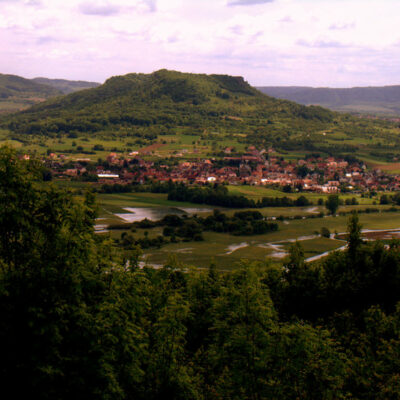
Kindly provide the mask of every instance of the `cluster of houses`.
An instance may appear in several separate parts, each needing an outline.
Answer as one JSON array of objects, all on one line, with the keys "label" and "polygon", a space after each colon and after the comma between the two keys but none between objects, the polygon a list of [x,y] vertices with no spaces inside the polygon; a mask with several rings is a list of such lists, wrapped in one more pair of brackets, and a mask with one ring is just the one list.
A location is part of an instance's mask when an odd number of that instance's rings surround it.
[{"label": "cluster of houses", "polygon": [[126,184],[134,182],[142,183],[149,180],[181,182],[191,184],[224,183],[232,184],[265,185],[284,188],[289,191],[293,189],[327,193],[336,193],[342,190],[352,191],[383,190],[400,190],[400,177],[393,175],[388,175],[378,170],[368,170],[365,165],[357,161],[350,162],[343,159],[314,157],[297,160],[286,160],[272,155],[273,151],[258,151],[251,145],[245,154],[232,156],[228,148],[225,153],[226,156],[218,159],[194,159],[189,161],[175,162],[173,166],[144,159],[136,152],[125,157],[115,153],[110,153],[105,162],[96,164],[87,159],[76,159],[72,166],[70,161],[67,168],[63,156],[51,153],[47,158],[46,162],[55,177],[67,179],[86,179],[91,178],[100,183],[113,183]]}]

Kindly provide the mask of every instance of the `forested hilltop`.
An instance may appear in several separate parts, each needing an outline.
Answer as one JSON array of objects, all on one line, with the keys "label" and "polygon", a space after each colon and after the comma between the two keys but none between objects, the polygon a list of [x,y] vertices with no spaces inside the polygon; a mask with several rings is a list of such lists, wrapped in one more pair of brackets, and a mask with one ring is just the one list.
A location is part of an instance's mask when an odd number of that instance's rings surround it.
[{"label": "forested hilltop", "polygon": [[182,136],[193,136],[195,141],[202,140],[207,146],[216,148],[219,142],[228,142],[239,149],[250,144],[265,149],[272,147],[280,154],[309,154],[317,152],[332,155],[356,154],[390,161],[399,156],[395,150],[400,139],[398,124],[387,121],[371,121],[336,113],[317,106],[306,106],[266,96],[247,83],[243,78],[224,75],[191,74],[165,70],[161,70],[150,74],[131,74],[113,77],[97,88],[84,90],[38,104],[23,112],[2,118],[0,126],[7,137],[29,146],[38,144],[46,148],[45,141],[64,141],[70,138],[81,138],[85,140],[125,141],[132,150],[132,145],[147,146],[173,140],[173,135],[178,142]]},{"label": "forested hilltop", "polygon": [[277,100],[264,95],[252,87],[241,78],[222,75],[205,75],[187,74],[173,71],[161,70],[151,74],[131,74],[111,78],[103,85],[97,88],[76,93],[35,106],[24,112],[9,118],[6,124],[13,132],[50,135],[73,132],[113,132],[121,130],[121,134],[144,131],[158,135],[166,134],[173,129],[179,128],[184,132],[199,133],[206,129],[211,131],[215,129],[235,133],[252,133],[259,128],[271,134],[291,130],[298,131],[322,128],[324,123],[332,121],[334,117],[333,113],[318,107],[306,107],[286,101]]},{"label": "forested hilltop", "polygon": [[208,130],[220,129],[232,133],[248,133],[269,125],[268,131],[272,133],[290,129],[296,130],[322,127],[323,122],[332,121],[334,114],[329,111],[316,107],[306,107],[290,102],[273,99],[262,94],[245,82],[243,78],[223,75],[200,75],[161,70],[149,75],[141,74],[131,74],[111,78],[103,85],[97,88],[76,93],[38,105],[9,119],[8,126],[12,131],[22,133],[38,133],[53,135],[58,133],[75,131],[82,132],[98,132],[130,129],[134,132],[145,129],[158,135],[166,134],[172,128],[180,127],[185,131],[196,133]]},{"label": "forested hilltop", "polygon": [[210,260],[210,269],[201,271],[182,266],[172,257],[161,269],[139,268],[140,249],[136,244],[122,253],[114,248],[108,236],[95,235],[93,227],[96,216],[95,197],[89,193],[79,198],[44,182],[43,165],[34,161],[20,161],[14,151],[3,147],[0,151],[0,353],[0,379],[4,393],[13,393],[13,398],[68,399],[75,398],[98,399],[379,399],[397,399],[400,395],[399,375],[400,329],[400,262],[399,241],[393,241],[386,247],[381,243],[362,242],[357,214],[350,217],[347,236],[348,248],[314,263],[306,263],[301,245],[295,242],[282,265],[272,265],[266,262],[243,262],[231,273],[218,273]]}]

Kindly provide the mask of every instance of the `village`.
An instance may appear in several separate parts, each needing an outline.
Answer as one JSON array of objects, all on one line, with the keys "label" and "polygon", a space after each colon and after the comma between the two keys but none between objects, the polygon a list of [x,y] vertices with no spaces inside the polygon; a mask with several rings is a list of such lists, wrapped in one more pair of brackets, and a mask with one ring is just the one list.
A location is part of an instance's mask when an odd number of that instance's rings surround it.
[{"label": "village", "polygon": [[[262,185],[277,188],[287,192],[303,191],[326,193],[379,191],[394,191],[400,189],[400,176],[387,174],[377,169],[368,169],[363,162],[351,157],[343,158],[328,157],[324,158],[317,155],[311,155],[304,159],[294,160],[287,160],[273,155],[273,149],[259,151],[253,146],[249,146],[244,154],[232,154],[232,148],[226,148],[223,157],[218,158],[181,160],[167,159],[155,161],[148,159],[138,152],[132,152],[125,156],[115,152],[109,153],[105,160],[99,159],[97,163],[85,158],[72,160],[63,154],[50,153],[43,161],[50,171],[53,177],[59,179],[78,180],[103,184],[127,184],[136,183],[140,184],[150,181],[164,182],[168,181],[199,185],[214,183],[236,185]],[[23,158],[29,158],[28,154]]]}]

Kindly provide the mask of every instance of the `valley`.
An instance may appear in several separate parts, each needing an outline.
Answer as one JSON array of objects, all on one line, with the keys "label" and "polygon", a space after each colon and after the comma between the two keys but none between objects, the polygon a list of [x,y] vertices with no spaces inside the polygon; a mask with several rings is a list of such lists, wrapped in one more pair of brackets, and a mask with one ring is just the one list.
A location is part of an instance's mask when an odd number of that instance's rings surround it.
[{"label": "valley", "polygon": [[221,0],[217,1],[123,0],[0,0],[0,295],[0,392],[4,399],[81,400],[400,400],[400,73],[399,0],[301,0]]},{"label": "valley", "polygon": [[[227,233],[203,232],[204,240],[200,241],[181,239],[173,243],[165,236],[166,242],[143,249],[142,265],[162,265],[171,257],[183,265],[207,268],[212,261],[220,270],[229,270],[238,266],[243,259],[266,262],[279,263],[287,256],[289,247],[295,240],[299,240],[304,248],[306,258],[310,258],[341,247],[345,244],[343,235],[339,235],[337,241],[335,232],[340,234],[347,231],[347,222],[351,211],[358,211],[363,230],[395,230],[400,228],[400,210],[388,205],[372,205],[379,201],[380,194],[371,199],[355,195],[360,204],[356,206],[346,205],[340,207],[338,216],[334,217],[328,215],[325,206],[291,207],[274,207],[257,209],[266,219],[278,223],[278,231],[259,235],[231,235]],[[143,228],[132,225],[136,215],[142,219],[146,218],[156,220],[172,214],[191,216],[195,215],[204,218],[213,214],[208,205],[201,206],[197,204],[168,201],[166,194],[148,193],[123,193],[119,194],[97,194],[100,214],[97,222],[103,234],[108,235],[118,240],[125,235],[131,235],[135,240],[154,239],[163,235],[163,227],[159,226]],[[250,211],[254,209],[230,209],[218,207],[220,211],[228,216],[233,216],[236,212]],[[332,236],[327,238],[321,235],[322,228],[327,228]],[[233,193],[243,187],[232,187]],[[326,200],[328,195],[319,195]],[[258,195],[264,194],[258,188]],[[257,187],[247,187],[253,190]],[[395,233],[391,236],[397,238]],[[268,194],[268,189],[263,190]]]},{"label": "valley", "polygon": [[[161,265],[171,256],[183,264],[205,268],[213,261],[220,269],[232,269],[241,259],[262,260],[279,264],[287,254],[290,244],[299,239],[304,247],[306,257],[311,258],[343,246],[343,241],[335,239],[335,233],[345,232],[349,213],[356,210],[365,229],[395,229],[400,227],[395,193],[399,190],[400,127],[395,121],[363,119],[313,106],[306,107],[292,102],[268,97],[249,85],[243,78],[223,75],[186,74],[174,71],[161,70],[150,74],[131,74],[111,78],[100,86],[90,82],[76,83],[75,88],[87,85],[88,89],[50,99],[23,112],[3,117],[0,121],[0,144],[15,147],[22,158],[40,158],[46,171],[47,179],[79,196],[87,189],[97,192],[100,213],[96,228],[99,235],[109,235],[123,251],[129,251],[129,246],[141,246],[143,251],[142,264]],[[169,215],[177,215],[195,223],[213,215],[215,208],[231,219],[243,211],[257,210],[265,224],[274,222],[278,230],[262,234],[209,231],[204,226],[199,229],[199,238],[165,236],[164,227],[157,222],[145,227],[139,227],[141,220],[159,221]],[[340,206],[336,217],[330,216],[325,205],[331,195],[338,195]],[[72,90],[74,84],[63,80],[52,82],[54,90]],[[34,80],[37,85],[47,83],[43,80]]]}]

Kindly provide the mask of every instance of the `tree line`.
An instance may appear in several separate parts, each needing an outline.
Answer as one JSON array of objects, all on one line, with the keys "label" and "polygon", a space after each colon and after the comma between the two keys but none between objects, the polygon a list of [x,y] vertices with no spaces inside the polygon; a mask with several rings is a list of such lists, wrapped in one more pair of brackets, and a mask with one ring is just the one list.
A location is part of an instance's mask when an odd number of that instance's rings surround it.
[{"label": "tree line", "polygon": [[168,200],[188,202],[233,208],[250,208],[279,207],[304,206],[312,204],[305,196],[299,196],[298,198],[294,199],[285,196],[283,197],[264,197],[261,199],[256,201],[248,198],[242,195],[235,195],[230,193],[226,187],[222,185],[218,185],[203,187],[189,187],[183,184],[176,184],[168,189]]}]

